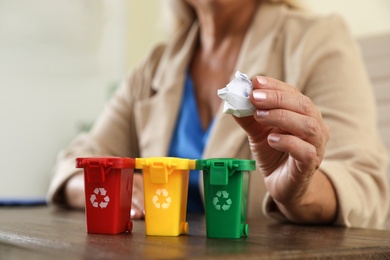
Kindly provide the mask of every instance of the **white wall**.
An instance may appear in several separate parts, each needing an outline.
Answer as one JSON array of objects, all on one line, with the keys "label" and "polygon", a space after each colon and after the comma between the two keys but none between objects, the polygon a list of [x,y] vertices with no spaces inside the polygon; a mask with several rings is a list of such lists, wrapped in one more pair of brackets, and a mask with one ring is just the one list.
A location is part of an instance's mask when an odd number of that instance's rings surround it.
[{"label": "white wall", "polygon": [[[59,150],[68,144],[83,124],[92,122],[100,112],[108,96],[110,87],[116,84],[128,67],[134,66],[154,43],[164,37],[159,29],[159,5],[164,1],[158,0],[7,0],[0,0],[0,166],[0,197],[45,196],[50,177],[50,172]],[[386,32],[390,32],[390,0],[300,0],[310,9],[323,14],[335,11],[343,15],[357,37]]]},{"label": "white wall", "polygon": [[110,86],[116,83],[122,76],[125,61],[124,54],[126,22],[125,3],[121,0],[107,1],[99,0],[0,0],[0,130],[0,197],[24,197],[28,196],[41,197],[45,196],[50,178],[50,172],[55,160],[56,155],[60,149],[67,145],[84,124],[92,122],[101,110],[107,98]]},{"label": "white wall", "polygon": [[390,32],[390,0],[299,0],[306,8],[320,14],[337,13],[341,15],[345,18],[354,34],[358,37],[363,37],[371,35],[386,33]]}]

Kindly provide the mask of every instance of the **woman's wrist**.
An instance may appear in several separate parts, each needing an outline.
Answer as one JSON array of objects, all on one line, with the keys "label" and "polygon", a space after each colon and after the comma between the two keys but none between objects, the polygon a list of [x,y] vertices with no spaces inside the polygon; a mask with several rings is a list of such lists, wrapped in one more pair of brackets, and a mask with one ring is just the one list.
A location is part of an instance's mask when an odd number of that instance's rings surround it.
[{"label": "woman's wrist", "polygon": [[281,213],[291,222],[303,224],[332,224],[336,218],[337,212],[337,200],[334,188],[328,177],[321,171],[318,170],[313,176],[307,191],[298,201],[290,201],[285,203],[281,203],[275,200],[275,203]]}]

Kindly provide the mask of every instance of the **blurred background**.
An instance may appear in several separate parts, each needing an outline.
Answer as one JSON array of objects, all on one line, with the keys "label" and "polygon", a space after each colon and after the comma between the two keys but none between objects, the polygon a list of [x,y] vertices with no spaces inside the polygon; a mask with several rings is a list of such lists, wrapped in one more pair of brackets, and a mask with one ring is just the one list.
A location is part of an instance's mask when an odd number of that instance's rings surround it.
[{"label": "blurred background", "polygon": [[[102,109],[106,101],[125,73],[139,61],[153,44],[164,39],[161,20],[160,8],[165,0],[0,0],[0,155],[0,199],[20,199],[31,198],[44,199],[57,153],[69,143],[77,133],[89,128]],[[306,9],[322,14],[337,12],[345,18],[355,36],[361,38],[390,33],[390,0],[298,0]]]}]

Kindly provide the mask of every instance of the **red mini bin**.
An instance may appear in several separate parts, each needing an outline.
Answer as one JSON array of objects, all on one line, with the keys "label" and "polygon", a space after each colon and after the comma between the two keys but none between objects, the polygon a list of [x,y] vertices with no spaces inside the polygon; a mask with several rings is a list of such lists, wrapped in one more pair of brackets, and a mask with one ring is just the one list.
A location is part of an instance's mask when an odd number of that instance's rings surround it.
[{"label": "red mini bin", "polygon": [[131,158],[111,157],[94,157],[90,158],[76,158],[76,168],[84,168],[85,192],[86,215],[87,233],[104,234],[117,234],[127,231],[132,232],[132,222],[130,218],[131,203],[132,199],[133,176],[135,163],[135,159]]}]

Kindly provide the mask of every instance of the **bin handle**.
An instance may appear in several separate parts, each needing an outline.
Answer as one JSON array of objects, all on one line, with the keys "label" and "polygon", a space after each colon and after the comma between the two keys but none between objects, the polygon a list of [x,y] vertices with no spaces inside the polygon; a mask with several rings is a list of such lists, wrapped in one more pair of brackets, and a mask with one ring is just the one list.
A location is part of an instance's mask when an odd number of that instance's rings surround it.
[{"label": "bin handle", "polygon": [[210,184],[213,185],[226,185],[228,184],[229,170],[230,167],[229,166],[230,163],[218,161],[211,163],[210,168]]},{"label": "bin handle", "polygon": [[113,162],[108,160],[106,158],[104,159],[90,160],[86,162],[85,168],[85,172],[87,177],[87,181],[90,182],[104,182],[106,173],[108,172],[113,164]]},{"label": "bin handle", "polygon": [[168,175],[170,175],[176,167],[178,163],[170,162],[169,161],[165,163],[156,161],[151,163],[149,168],[150,170],[150,180],[152,183],[159,184],[164,184],[168,183]]}]

